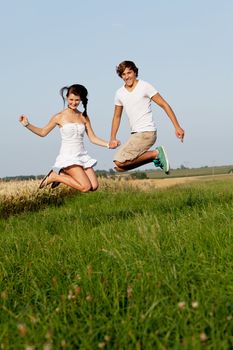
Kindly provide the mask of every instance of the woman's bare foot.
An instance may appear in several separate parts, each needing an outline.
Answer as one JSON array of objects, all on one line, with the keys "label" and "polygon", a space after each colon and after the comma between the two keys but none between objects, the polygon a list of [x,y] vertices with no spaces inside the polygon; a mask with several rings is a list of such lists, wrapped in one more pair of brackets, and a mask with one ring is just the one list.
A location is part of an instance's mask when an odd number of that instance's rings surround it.
[{"label": "woman's bare foot", "polygon": [[42,180],[39,186],[39,189],[45,188],[48,185],[54,182],[55,180],[56,182],[56,173],[52,170],[50,170],[50,171]]}]

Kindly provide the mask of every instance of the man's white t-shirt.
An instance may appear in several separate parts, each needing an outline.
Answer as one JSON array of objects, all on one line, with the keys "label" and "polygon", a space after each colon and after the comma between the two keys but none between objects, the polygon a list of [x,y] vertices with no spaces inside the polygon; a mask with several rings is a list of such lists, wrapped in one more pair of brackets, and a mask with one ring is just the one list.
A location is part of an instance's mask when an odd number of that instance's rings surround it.
[{"label": "man's white t-shirt", "polygon": [[118,89],[115,95],[115,105],[122,106],[124,109],[129,119],[130,126],[131,132],[156,131],[155,123],[153,119],[151,105],[151,98],[159,92],[150,84],[142,80],[138,80],[138,83],[132,91],[128,91],[123,85],[120,89]]}]

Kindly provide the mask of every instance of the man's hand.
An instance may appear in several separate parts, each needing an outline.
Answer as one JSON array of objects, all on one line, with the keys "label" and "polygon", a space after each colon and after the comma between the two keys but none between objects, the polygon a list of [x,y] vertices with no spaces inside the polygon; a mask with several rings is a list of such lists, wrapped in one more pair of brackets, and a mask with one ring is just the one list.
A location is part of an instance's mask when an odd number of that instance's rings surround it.
[{"label": "man's hand", "polygon": [[109,148],[111,149],[118,148],[116,147],[120,146],[121,142],[120,141],[116,139],[113,139],[109,141]]},{"label": "man's hand", "polygon": [[177,130],[175,131],[176,135],[181,141],[183,144],[185,132],[184,131],[181,127],[179,127],[175,129]]}]

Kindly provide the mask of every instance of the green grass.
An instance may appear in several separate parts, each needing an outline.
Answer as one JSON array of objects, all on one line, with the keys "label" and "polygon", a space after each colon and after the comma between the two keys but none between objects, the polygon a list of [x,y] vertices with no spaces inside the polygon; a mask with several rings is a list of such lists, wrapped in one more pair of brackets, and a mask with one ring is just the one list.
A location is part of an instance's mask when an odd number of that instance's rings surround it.
[{"label": "green grass", "polygon": [[[233,349],[233,255],[232,251],[233,237],[233,201],[232,180],[198,184],[147,193],[130,190],[115,192],[108,190],[67,198],[59,208],[51,206],[41,211],[18,215],[0,221],[0,274],[1,278],[0,337],[0,349],[7,349],[44,349],[100,349],[187,349]],[[200,341],[200,333],[205,333],[206,341]],[[185,309],[179,308],[179,302],[185,302]],[[198,302],[198,308],[191,307],[194,301]]]},{"label": "green grass", "polygon": [[[179,177],[200,176],[209,176],[218,175],[229,174],[229,172],[233,172],[233,165],[225,165],[223,166],[216,166],[208,167],[208,166],[197,168],[183,168],[171,169],[170,171],[169,178],[174,177],[174,178]],[[155,168],[151,170],[146,170],[147,177],[152,179],[167,178],[167,175],[162,171],[157,168]]]}]

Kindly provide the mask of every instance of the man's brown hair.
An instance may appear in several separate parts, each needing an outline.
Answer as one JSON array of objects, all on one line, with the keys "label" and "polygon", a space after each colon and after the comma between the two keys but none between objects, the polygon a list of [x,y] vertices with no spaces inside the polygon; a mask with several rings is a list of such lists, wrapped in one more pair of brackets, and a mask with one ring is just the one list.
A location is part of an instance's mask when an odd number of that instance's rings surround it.
[{"label": "man's brown hair", "polygon": [[116,71],[119,76],[122,77],[122,75],[125,69],[128,68],[134,71],[136,75],[137,78],[138,74],[138,69],[135,64],[135,63],[131,61],[127,61],[127,60],[122,62],[116,67]]}]

